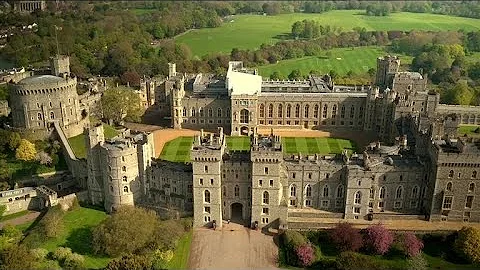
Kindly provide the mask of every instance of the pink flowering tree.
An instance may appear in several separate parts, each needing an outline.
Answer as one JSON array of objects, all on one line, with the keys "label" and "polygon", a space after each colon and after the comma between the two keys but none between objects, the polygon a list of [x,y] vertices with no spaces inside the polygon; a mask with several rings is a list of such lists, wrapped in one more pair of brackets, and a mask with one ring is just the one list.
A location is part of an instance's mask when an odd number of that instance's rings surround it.
[{"label": "pink flowering tree", "polygon": [[338,250],[343,251],[356,251],[361,248],[363,244],[363,240],[359,230],[354,228],[350,223],[338,223],[330,232],[330,237],[332,241],[336,246]]},{"label": "pink flowering tree", "polygon": [[386,228],[383,225],[379,224],[371,226],[366,229],[365,242],[367,246],[373,253],[382,255],[388,252],[394,240],[393,234]]},{"label": "pink flowering tree", "polygon": [[304,267],[309,266],[314,262],[315,258],[315,252],[311,244],[303,244],[295,248],[296,255],[297,255],[300,266]]},{"label": "pink flowering tree", "polygon": [[407,256],[412,257],[416,256],[420,254],[424,246],[423,242],[419,239],[412,233],[408,232],[403,235],[402,240],[402,244],[404,251]]}]

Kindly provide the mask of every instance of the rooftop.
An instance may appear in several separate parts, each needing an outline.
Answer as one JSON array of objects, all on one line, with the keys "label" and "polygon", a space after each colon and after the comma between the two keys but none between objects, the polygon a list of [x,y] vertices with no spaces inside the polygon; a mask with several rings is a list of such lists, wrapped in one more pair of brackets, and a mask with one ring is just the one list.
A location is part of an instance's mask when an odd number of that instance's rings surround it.
[{"label": "rooftop", "polygon": [[18,82],[18,84],[24,85],[41,84],[47,84],[60,82],[66,79],[59,77],[51,75],[35,75],[37,76],[33,76],[25,78]]}]

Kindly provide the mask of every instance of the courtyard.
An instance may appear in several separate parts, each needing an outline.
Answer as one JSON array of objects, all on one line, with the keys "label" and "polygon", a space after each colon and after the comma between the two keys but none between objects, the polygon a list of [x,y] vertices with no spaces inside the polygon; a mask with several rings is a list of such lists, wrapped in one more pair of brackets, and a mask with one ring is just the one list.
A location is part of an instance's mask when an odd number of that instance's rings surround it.
[{"label": "courtyard", "polygon": [[203,228],[195,229],[193,233],[188,269],[277,269],[278,248],[274,242],[273,237],[264,234],[260,231],[252,230],[235,223],[228,224],[224,223],[222,228],[217,228],[217,230]]}]

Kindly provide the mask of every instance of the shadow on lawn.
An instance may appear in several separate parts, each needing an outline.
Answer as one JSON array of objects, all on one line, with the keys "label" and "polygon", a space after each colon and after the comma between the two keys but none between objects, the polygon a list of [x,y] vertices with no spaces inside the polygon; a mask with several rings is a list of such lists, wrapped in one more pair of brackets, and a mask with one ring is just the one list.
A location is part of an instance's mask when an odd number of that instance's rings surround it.
[{"label": "shadow on lawn", "polygon": [[65,246],[71,248],[73,252],[84,255],[94,255],[93,251],[92,242],[91,243],[92,237],[92,228],[83,227],[83,228],[74,229],[67,238],[66,240]]}]

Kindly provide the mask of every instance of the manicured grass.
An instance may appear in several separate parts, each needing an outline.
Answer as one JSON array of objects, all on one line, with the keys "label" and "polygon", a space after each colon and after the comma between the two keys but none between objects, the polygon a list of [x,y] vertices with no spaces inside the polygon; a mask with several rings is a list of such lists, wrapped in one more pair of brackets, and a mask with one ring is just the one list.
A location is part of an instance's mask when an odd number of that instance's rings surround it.
[{"label": "manicured grass", "polygon": [[250,137],[242,136],[228,136],[230,137],[226,137],[227,142],[227,146],[229,150],[234,151],[243,151],[250,150]]},{"label": "manicured grass", "polygon": [[164,146],[160,155],[160,159],[161,159],[173,162],[186,162],[190,161],[190,152],[193,142],[193,137],[179,137],[175,139],[166,143]]},{"label": "manicured grass", "polygon": [[289,154],[295,154],[299,153],[307,155],[314,154],[340,154],[343,149],[347,149],[350,154],[355,150],[355,145],[350,141],[345,139],[331,138],[290,137],[282,138],[283,148],[284,153]]},{"label": "manicured grass", "polygon": [[188,261],[190,253],[190,248],[192,239],[193,231],[184,234],[179,240],[172,259],[169,263],[168,265],[168,269],[187,269],[188,267]]},{"label": "manicured grass", "polygon": [[[87,151],[85,139],[85,135],[83,133],[74,137],[68,138],[69,143],[74,153],[77,158],[86,158],[87,154]],[[118,135],[119,132],[113,127],[107,124],[103,124],[104,132],[105,139],[110,139]]]},{"label": "manicured grass", "polygon": [[262,43],[271,44],[278,42],[282,36],[290,33],[292,24],[296,21],[305,20],[315,20],[325,25],[340,27],[345,31],[358,27],[364,27],[368,30],[402,30],[409,31],[413,29],[418,30],[442,31],[463,29],[469,31],[480,29],[480,21],[475,19],[423,13],[410,13],[404,12],[394,13],[387,17],[366,16],[364,10],[337,10],[318,14],[308,14],[302,13],[284,14],[273,16],[251,15],[239,15],[233,16],[220,27],[195,30],[177,37],[176,40],[189,46],[194,56],[200,57],[206,54],[219,52],[230,53],[233,48],[246,49],[252,49],[259,48]]},{"label": "manicured grass", "polygon": [[57,247],[67,247],[71,248],[73,252],[79,253],[85,257],[85,266],[89,269],[96,269],[105,267],[111,259],[107,257],[98,257],[93,254],[91,245],[92,233],[92,229],[104,220],[108,216],[105,212],[88,208],[80,207],[71,211],[67,211],[63,219],[65,227],[64,232],[59,237],[47,241],[42,244],[41,248],[45,248],[52,253]]},{"label": "manicured grass", "polygon": [[[257,67],[260,75],[265,78],[268,78],[274,71],[278,72],[281,76],[286,78],[295,69],[299,69],[302,75],[308,75],[313,70],[320,74],[327,74],[330,70],[334,70],[341,76],[351,71],[355,74],[364,74],[371,68],[376,68],[376,59],[380,56],[387,54],[383,48],[378,46],[371,46],[367,47],[347,48],[341,48],[329,50],[331,57],[321,56],[311,56],[280,61],[276,64],[271,64]],[[403,64],[411,64],[412,57],[400,56],[401,62]]]},{"label": "manicured grass", "polygon": [[23,210],[25,211],[22,211],[8,215],[3,215],[5,216],[0,217],[0,222],[1,222],[17,218],[25,215],[31,212],[27,210]]},{"label": "manicured grass", "polygon": [[476,137],[480,137],[480,133],[475,133],[476,128],[477,129],[480,129],[480,125],[460,125],[458,129],[458,133],[461,137],[462,136],[466,134],[470,136]]},{"label": "manicured grass", "polygon": [[21,179],[34,175],[64,170],[68,168],[65,160],[62,154],[59,152],[59,161],[54,167],[50,167],[46,165],[42,165],[35,161],[31,162],[19,160],[15,158],[15,153],[9,152],[5,154],[0,154],[0,158],[5,159],[9,172],[14,180]]}]

